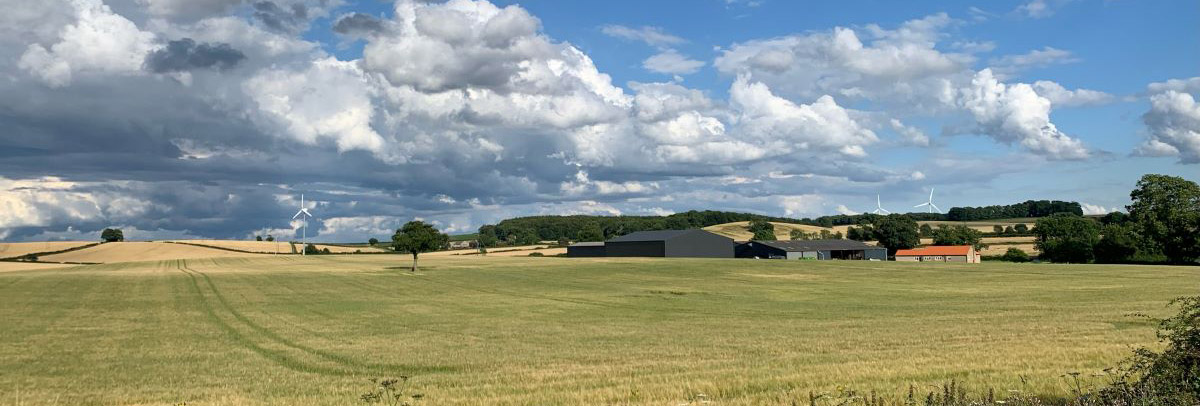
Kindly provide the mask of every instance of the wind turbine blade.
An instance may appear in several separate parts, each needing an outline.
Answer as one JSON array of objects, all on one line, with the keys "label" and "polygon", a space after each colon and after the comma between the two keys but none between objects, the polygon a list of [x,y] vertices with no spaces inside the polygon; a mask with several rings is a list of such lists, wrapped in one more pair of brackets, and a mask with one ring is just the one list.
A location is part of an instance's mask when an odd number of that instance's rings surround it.
[{"label": "wind turbine blade", "polygon": [[929,205],[931,203],[924,203],[917,205],[913,206],[914,208],[917,207],[921,207]]},{"label": "wind turbine blade", "polygon": [[306,208],[299,210],[302,212],[306,215],[310,217],[312,217],[312,215]]},{"label": "wind turbine blade", "polygon": [[930,195],[929,200],[932,201],[933,196],[935,187],[931,187]]},{"label": "wind turbine blade", "polygon": [[936,205],[931,204],[931,207],[939,213],[941,213],[940,207],[939,209]]},{"label": "wind turbine blade", "polygon": [[293,217],[293,219],[295,219],[301,216],[301,215],[304,211],[302,210],[300,211],[298,211]]},{"label": "wind turbine blade", "polygon": [[879,209],[885,214],[891,214],[891,212],[885,209]]}]

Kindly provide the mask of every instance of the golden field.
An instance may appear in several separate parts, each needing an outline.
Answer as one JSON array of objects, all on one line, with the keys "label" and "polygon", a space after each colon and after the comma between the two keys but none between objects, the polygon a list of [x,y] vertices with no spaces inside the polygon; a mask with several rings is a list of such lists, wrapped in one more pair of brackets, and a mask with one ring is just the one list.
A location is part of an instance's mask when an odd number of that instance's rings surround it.
[{"label": "golden field", "polygon": [[1079,370],[1085,378],[1117,363],[1135,346],[1155,343],[1152,324],[1129,313],[1166,314],[1166,300],[1195,292],[1200,269],[1193,267],[982,263],[978,264],[815,261],[424,256],[420,273],[407,272],[407,257],[399,255],[269,256],[244,256],[15,270],[0,273],[0,403],[27,405],[79,404],[190,405],[351,405],[369,388],[368,378],[410,375],[412,388],[426,396],[420,404],[475,405],[684,404],[702,394],[714,405],[806,405],[808,391],[825,391],[844,386],[899,395],[911,384],[921,388],[954,379],[972,388],[1060,394],[1069,390],[1063,374]]}]

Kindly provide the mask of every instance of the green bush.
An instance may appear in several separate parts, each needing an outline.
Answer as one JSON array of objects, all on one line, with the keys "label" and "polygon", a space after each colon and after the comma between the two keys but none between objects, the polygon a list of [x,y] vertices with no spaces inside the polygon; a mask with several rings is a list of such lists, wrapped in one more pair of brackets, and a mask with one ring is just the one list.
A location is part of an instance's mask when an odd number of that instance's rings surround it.
[{"label": "green bush", "polygon": [[1000,257],[1003,261],[1020,263],[1027,262],[1031,260],[1030,256],[1024,251],[1018,248],[1011,247]]}]

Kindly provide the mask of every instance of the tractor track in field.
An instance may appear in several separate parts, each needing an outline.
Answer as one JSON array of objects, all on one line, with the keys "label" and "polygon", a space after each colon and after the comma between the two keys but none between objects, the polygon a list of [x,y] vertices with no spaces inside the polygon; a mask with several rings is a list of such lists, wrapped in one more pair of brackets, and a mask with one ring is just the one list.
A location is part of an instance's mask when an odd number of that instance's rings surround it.
[{"label": "tractor track in field", "polygon": [[[441,372],[450,369],[442,367],[395,365],[364,363],[345,356],[309,347],[290,340],[254,322],[233,307],[219,290],[208,275],[188,267],[185,260],[178,260],[177,269],[188,276],[193,291],[197,296],[203,309],[210,320],[241,346],[248,349],[281,366],[295,371],[337,376],[362,376],[381,373]],[[244,327],[258,334],[259,339],[287,347],[308,355],[323,359],[338,366],[318,365],[298,359],[298,357],[265,347],[254,341],[254,334],[245,333],[219,316],[218,312],[226,313]],[[204,294],[205,286],[216,300],[216,305]]]}]

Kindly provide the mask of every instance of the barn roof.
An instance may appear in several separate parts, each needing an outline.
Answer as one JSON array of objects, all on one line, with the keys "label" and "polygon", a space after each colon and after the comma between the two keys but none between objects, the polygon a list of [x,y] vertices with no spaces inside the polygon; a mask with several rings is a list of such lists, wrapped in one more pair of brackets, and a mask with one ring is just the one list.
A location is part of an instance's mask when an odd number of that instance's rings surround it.
[{"label": "barn roof", "polygon": [[693,233],[705,233],[707,234],[720,235],[699,229],[690,229],[688,230],[665,230],[643,231],[634,232],[626,235],[610,239],[606,242],[634,242],[657,241],[662,241]]},{"label": "barn roof", "polygon": [[871,245],[858,241],[850,240],[830,239],[828,240],[801,240],[779,241],[752,241],[751,244],[755,243],[790,252],[816,251],[837,250],[862,250],[881,249],[883,248]]},{"label": "barn roof", "polygon": [[568,247],[589,247],[604,246],[605,242],[578,242],[576,243],[572,244]]},{"label": "barn roof", "polygon": [[966,256],[970,254],[971,246],[930,246],[919,248],[903,250],[898,250],[895,255],[900,256]]}]

